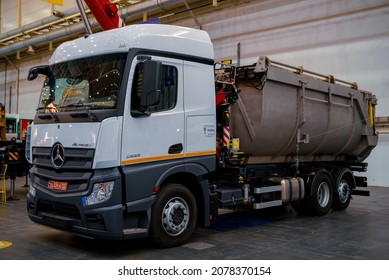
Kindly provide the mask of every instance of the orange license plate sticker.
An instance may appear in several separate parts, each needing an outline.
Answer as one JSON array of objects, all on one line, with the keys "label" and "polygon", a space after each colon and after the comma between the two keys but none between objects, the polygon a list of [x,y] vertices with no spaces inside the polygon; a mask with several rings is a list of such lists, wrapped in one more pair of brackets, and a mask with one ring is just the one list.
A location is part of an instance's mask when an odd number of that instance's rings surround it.
[{"label": "orange license plate sticker", "polygon": [[68,183],[66,182],[50,181],[49,180],[48,188],[54,190],[66,191],[68,186]]}]

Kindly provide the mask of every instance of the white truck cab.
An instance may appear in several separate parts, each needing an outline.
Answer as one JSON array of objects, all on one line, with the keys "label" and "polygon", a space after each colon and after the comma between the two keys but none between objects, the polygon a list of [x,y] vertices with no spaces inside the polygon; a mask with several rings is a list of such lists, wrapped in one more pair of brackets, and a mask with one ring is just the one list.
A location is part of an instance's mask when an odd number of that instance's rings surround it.
[{"label": "white truck cab", "polygon": [[[216,156],[216,126],[213,69],[213,47],[207,32],[175,26],[144,24],[107,31],[65,43],[56,49],[48,65],[31,68],[29,76],[30,81],[40,74],[47,75],[34,123],[30,128],[29,152],[33,166],[31,170],[31,187],[27,202],[29,217],[34,221],[60,228],[91,237],[123,239],[149,235],[152,213],[151,209],[162,186],[170,185],[176,196],[168,195],[163,202],[170,220],[153,231],[161,230],[169,237],[178,236],[172,244],[165,244],[165,239],[156,242],[170,246],[183,241],[182,232],[189,226],[193,228],[196,221],[185,216],[196,215],[192,203],[195,196],[208,197],[208,187],[204,175],[215,169]],[[209,209],[201,212],[203,223],[208,223]],[[193,190],[188,198],[184,183]],[[154,234],[155,239],[162,238],[160,234]]]}]

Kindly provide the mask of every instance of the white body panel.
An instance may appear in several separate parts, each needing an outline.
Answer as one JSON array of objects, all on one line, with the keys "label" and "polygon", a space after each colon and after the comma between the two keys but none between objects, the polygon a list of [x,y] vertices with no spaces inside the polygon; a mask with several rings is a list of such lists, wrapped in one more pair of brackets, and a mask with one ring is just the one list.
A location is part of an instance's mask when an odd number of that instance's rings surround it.
[{"label": "white body panel", "polygon": [[31,125],[31,147],[52,147],[55,143],[59,142],[66,148],[95,149],[95,155],[93,164],[93,168],[102,168],[118,166],[119,162],[119,145],[121,137],[122,118],[112,118],[104,120],[102,123],[70,123],[48,124]]},{"label": "white body panel", "polygon": [[[170,65],[176,67],[178,71],[178,94],[176,106],[171,110],[154,113],[146,117],[132,117],[130,111],[130,101],[128,97],[126,101],[123,134],[123,139],[121,160],[123,165],[196,156],[216,154],[216,134],[215,101],[213,83],[213,66],[174,59],[159,57],[152,57],[152,59],[161,61],[166,65]],[[168,153],[170,147],[178,144],[182,144],[183,148],[182,152],[175,154]],[[132,80],[128,84],[127,92],[131,92]],[[135,58],[131,68],[134,69],[137,62]],[[133,77],[133,70],[129,75]]]},{"label": "white body panel", "polygon": [[98,136],[95,154],[95,159],[93,164],[93,168],[105,168],[117,166],[120,164],[120,150],[122,135],[122,117],[114,118],[109,118],[102,121],[101,125],[100,132]]},{"label": "white body panel", "polygon": [[31,129],[31,145],[34,147],[52,147],[54,143],[59,142],[65,147],[71,147],[95,149],[99,132],[101,125],[100,123],[79,123],[75,124],[71,123],[62,123],[56,124],[43,124],[33,125]]},{"label": "white body panel", "polygon": [[[142,162],[161,160],[180,157],[185,153],[185,149],[179,154],[169,155],[168,151],[171,146],[178,144],[183,144],[184,140],[184,122],[183,99],[183,89],[182,60],[173,59],[158,57],[153,57],[154,60],[162,61],[166,65],[173,66],[177,69],[178,79],[177,83],[178,89],[176,106],[170,110],[153,113],[150,116],[136,117],[131,116],[130,98],[126,99],[124,118],[122,152],[121,159],[123,164],[132,164]],[[128,82],[127,97],[131,91],[132,83],[132,79]],[[133,71],[138,61],[134,59],[130,76],[133,77]]]},{"label": "white body panel", "polygon": [[213,59],[214,55],[213,47],[208,34],[204,31],[182,27],[166,25],[161,25],[145,24],[143,25],[133,25],[118,29],[111,30],[99,33],[93,34],[87,37],[64,43],[57,48],[50,60],[50,64],[89,56],[115,52],[126,52],[132,48],[137,48],[173,52],[183,55],[187,55]]},{"label": "white body panel", "polygon": [[187,130],[186,131],[186,150],[188,153],[207,152],[216,151],[216,130],[215,103],[213,71],[212,65],[204,65],[192,62],[185,61],[184,66],[185,101],[184,104]]},{"label": "white body panel", "polygon": [[214,120],[214,116],[211,115],[207,116],[191,116],[186,118],[186,128],[187,126],[186,135],[186,149],[187,153],[199,153],[203,152],[205,153],[217,150],[216,149],[216,128]]}]

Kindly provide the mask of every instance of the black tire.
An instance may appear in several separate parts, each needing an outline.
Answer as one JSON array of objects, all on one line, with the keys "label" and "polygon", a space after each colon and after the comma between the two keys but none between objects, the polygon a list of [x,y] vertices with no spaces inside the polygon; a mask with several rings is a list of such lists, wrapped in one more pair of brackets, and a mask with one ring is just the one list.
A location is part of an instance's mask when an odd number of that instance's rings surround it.
[{"label": "black tire", "polygon": [[332,208],[335,210],[342,210],[346,209],[349,205],[351,200],[351,196],[352,190],[355,186],[355,182],[352,174],[350,170],[346,169],[344,169],[339,173],[334,190],[334,196],[332,204]]},{"label": "black tire", "polygon": [[180,184],[168,184],[157,194],[157,199],[152,208],[152,216],[150,230],[150,237],[157,246],[164,248],[179,246],[188,242],[196,226],[197,220],[197,207],[195,198],[192,192],[186,187]]},{"label": "black tire", "polygon": [[323,170],[316,175],[313,180],[312,185],[313,195],[307,197],[306,203],[310,214],[315,215],[322,216],[327,214],[330,210],[332,205],[333,195],[333,183],[331,175],[326,171]]}]

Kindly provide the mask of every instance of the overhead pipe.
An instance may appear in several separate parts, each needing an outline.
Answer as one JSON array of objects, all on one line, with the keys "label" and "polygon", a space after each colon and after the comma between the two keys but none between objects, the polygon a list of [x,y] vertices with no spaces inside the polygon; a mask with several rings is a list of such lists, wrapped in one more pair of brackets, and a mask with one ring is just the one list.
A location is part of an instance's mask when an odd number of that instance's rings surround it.
[{"label": "overhead pipe", "polygon": [[[36,46],[46,44],[51,41],[62,39],[67,36],[73,35],[80,34],[85,31],[85,27],[83,22],[79,22],[81,23],[76,23],[69,26],[60,30],[41,35],[21,42],[16,43],[6,47],[0,48],[0,57],[15,53],[20,50],[26,49],[29,45]],[[123,8],[118,12],[124,21],[132,16],[142,14],[145,12],[152,12],[158,9],[164,9],[168,6],[171,6],[178,3],[182,3],[182,0],[152,0],[154,1],[143,2],[138,4],[133,7],[129,8]],[[97,22],[94,18],[90,20],[90,24],[92,28],[99,26]],[[79,13],[78,7],[74,13]],[[68,14],[67,10],[65,13]]]},{"label": "overhead pipe", "polygon": [[[38,28],[42,26],[43,25],[49,24],[58,20],[60,18],[57,16],[51,16],[41,20],[25,25],[22,27],[15,29],[12,30],[8,32],[0,34],[0,40],[2,40],[16,35],[25,33],[32,29]],[[79,13],[79,12],[78,8],[73,8],[66,11],[62,12],[63,17],[65,17],[73,15]]]},{"label": "overhead pipe", "polygon": [[[78,23],[69,26],[60,30],[35,37],[31,39],[14,44],[0,49],[0,56],[5,56],[16,52],[20,50],[28,48],[28,46],[38,46],[43,44],[47,44],[50,41],[55,41],[68,36],[81,33],[85,31],[85,27],[83,23]],[[97,26],[97,21],[91,21],[91,26]]]},{"label": "overhead pipe", "polygon": [[131,7],[126,7],[121,9],[119,13],[124,22],[128,21],[132,16],[142,14],[146,12],[152,12],[151,9],[157,10],[156,9],[166,10],[167,7],[176,4],[182,4],[182,0],[152,0],[154,1],[143,2],[136,4],[135,9],[135,10]]}]

